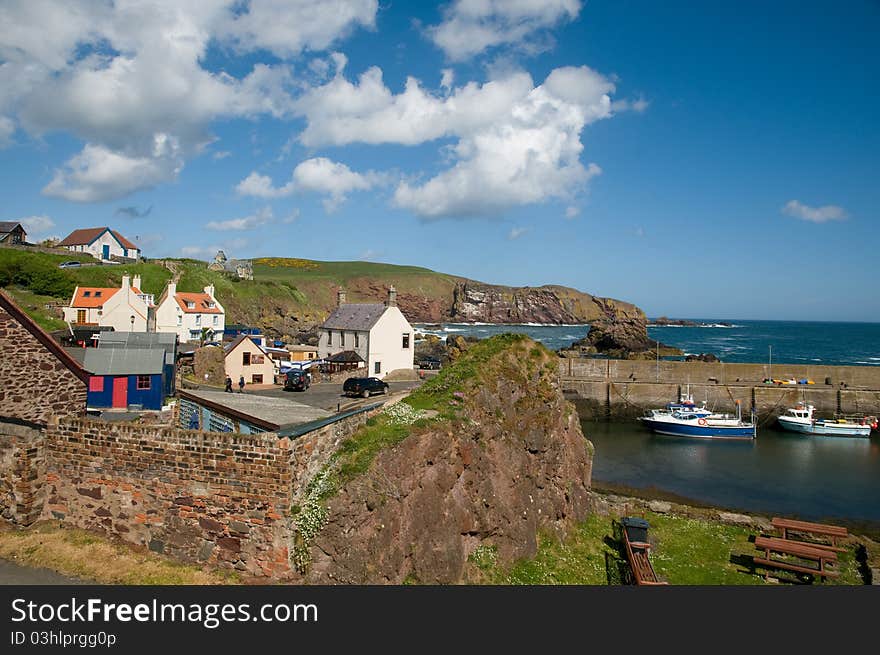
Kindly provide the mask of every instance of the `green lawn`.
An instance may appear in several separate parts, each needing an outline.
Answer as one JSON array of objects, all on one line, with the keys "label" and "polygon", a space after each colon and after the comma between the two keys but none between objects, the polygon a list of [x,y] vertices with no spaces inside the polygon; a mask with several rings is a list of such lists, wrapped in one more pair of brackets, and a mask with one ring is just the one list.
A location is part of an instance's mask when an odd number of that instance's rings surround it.
[{"label": "green lawn", "polygon": [[[751,557],[758,552],[749,538],[757,533],[754,529],[679,516],[648,513],[645,517],[650,524],[649,539],[652,543],[651,560],[658,577],[672,585],[765,585],[763,568],[752,569]],[[590,585],[622,584],[628,569],[612,529],[612,517],[593,515],[575,529],[563,544],[548,535],[541,535],[538,552],[534,558],[518,562],[504,570],[482,551],[473,563],[483,571],[488,582],[495,584],[567,584]],[[839,555],[838,569],[841,577],[827,580],[826,585],[862,585],[853,549]],[[771,580],[776,573],[793,583],[798,581],[792,572],[773,571]]]}]

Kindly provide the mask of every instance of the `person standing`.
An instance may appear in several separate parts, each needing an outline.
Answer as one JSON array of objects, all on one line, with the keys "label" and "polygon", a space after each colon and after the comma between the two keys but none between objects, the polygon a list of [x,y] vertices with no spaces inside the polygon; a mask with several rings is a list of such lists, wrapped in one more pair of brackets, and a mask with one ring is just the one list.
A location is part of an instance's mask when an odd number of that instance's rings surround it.
[{"label": "person standing", "polygon": [[245,380],[243,376],[241,374],[238,384],[240,392],[241,393],[243,393],[243,391],[245,384]]},{"label": "person standing", "polygon": [[225,381],[225,391],[231,393],[233,392],[232,384],[233,384],[231,377],[227,374]]}]

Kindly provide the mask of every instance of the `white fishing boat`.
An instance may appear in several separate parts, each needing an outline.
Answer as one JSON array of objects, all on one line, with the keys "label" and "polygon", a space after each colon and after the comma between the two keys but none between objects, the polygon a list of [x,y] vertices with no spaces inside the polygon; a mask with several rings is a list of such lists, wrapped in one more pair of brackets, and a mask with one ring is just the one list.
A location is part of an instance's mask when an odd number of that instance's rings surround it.
[{"label": "white fishing boat", "polygon": [[799,403],[796,407],[790,408],[777,419],[780,426],[787,430],[807,434],[830,436],[870,437],[871,429],[877,429],[878,419],[872,416],[854,417],[844,417],[829,419],[820,419],[815,417],[815,406],[805,403]]}]

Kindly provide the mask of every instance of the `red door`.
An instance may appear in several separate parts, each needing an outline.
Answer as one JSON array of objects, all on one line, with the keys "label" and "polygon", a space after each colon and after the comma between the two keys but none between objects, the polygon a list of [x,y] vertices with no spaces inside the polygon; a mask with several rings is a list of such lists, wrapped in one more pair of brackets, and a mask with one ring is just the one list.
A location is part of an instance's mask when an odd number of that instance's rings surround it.
[{"label": "red door", "polygon": [[113,379],[112,406],[115,408],[127,408],[127,391],[128,379],[125,377],[117,377]]}]

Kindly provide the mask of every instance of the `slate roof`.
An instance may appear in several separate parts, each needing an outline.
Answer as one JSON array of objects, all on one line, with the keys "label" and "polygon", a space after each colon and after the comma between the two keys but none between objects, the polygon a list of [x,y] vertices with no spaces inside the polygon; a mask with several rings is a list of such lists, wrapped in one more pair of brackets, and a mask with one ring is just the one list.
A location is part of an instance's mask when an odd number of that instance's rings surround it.
[{"label": "slate roof", "polygon": [[235,416],[269,430],[276,430],[283,426],[292,426],[330,417],[331,413],[325,410],[288,399],[264,396],[246,392],[242,394],[208,390],[188,390],[178,392],[181,397],[214,409],[223,414]]},{"label": "slate roof", "polygon": [[93,228],[78,229],[69,234],[66,238],[57,244],[59,246],[88,245],[101,236],[105,231],[109,231],[124,248],[135,250],[140,250],[137,246],[124,237],[119,233],[105,226]]},{"label": "slate roof", "polygon": [[24,231],[24,227],[18,222],[10,221],[0,221],[0,233],[8,233],[14,230],[16,226],[21,226]]},{"label": "slate roof", "polygon": [[341,363],[364,362],[363,358],[356,352],[352,350],[347,350],[332,355],[327,358],[327,362]]},{"label": "slate roof", "polygon": [[387,307],[383,304],[361,303],[363,304],[343,304],[336,308],[326,321],[322,324],[321,328],[326,329],[363,331],[369,331],[383,315]]},{"label": "slate roof", "polygon": [[162,348],[140,348],[134,349],[112,348],[88,348],[85,355],[83,367],[95,375],[144,375],[161,374],[166,360],[166,351]]},{"label": "slate roof", "polygon": [[98,340],[98,348],[109,349],[149,349],[162,348],[166,353],[166,363],[174,364],[177,347],[176,341],[177,337],[176,333],[134,332],[104,332]]},{"label": "slate roof", "polygon": [[252,335],[245,335],[243,334],[238,336],[235,340],[228,343],[224,345],[224,351],[227,355],[233,351],[241,343],[246,340],[251,340],[252,344],[265,354],[268,354],[264,348],[258,343],[252,339]]}]

